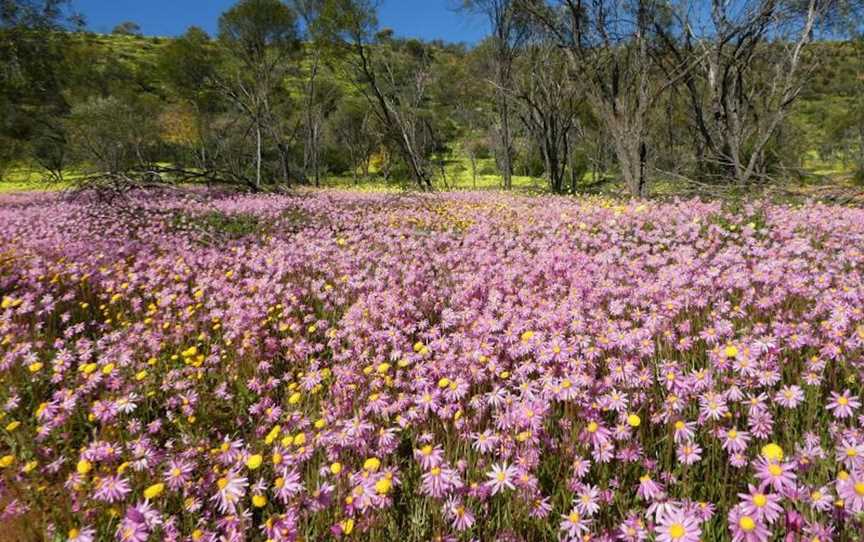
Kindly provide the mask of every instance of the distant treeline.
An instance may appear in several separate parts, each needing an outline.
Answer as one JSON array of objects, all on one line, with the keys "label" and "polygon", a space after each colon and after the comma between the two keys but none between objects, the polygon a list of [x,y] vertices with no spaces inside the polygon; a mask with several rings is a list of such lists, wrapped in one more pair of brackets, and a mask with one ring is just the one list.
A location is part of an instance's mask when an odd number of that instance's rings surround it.
[{"label": "distant treeline", "polygon": [[633,195],[644,195],[653,179],[682,179],[709,186],[744,186],[802,174],[806,159],[838,164],[864,178],[864,45],[856,32],[862,26],[861,5],[852,0],[454,0],[453,7],[488,20],[491,35],[475,46],[399,38],[391,30],[379,28],[373,0],[240,0],[221,16],[215,37],[193,26],[180,38],[143,37],[134,21],[120,24],[110,36],[88,33],[68,2],[57,0],[0,0],[0,178],[22,165],[37,166],[47,178],[118,182],[228,182],[259,190],[274,186],[321,183],[328,176],[404,181],[425,190],[446,181],[447,165],[459,159],[472,176],[495,173],[507,189],[514,174],[543,177],[554,192],[578,192],[612,175]]}]

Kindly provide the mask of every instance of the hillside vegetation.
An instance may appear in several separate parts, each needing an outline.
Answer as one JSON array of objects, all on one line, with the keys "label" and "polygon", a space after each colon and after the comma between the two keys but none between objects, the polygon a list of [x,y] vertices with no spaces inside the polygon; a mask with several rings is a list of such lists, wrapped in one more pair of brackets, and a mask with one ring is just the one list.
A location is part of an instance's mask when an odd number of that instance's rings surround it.
[{"label": "hillside vegetation", "polygon": [[[401,189],[407,187],[447,189],[515,188],[570,193],[680,194],[695,191],[751,193],[778,186],[804,194],[864,184],[864,42],[858,39],[811,40],[808,34],[795,35],[796,20],[752,24],[744,15],[733,21],[741,35],[753,35],[744,60],[735,60],[719,35],[706,34],[697,48],[671,19],[657,18],[645,38],[650,55],[643,58],[627,39],[601,47],[556,42],[556,36],[567,35],[566,20],[543,18],[537,7],[514,8],[492,26],[507,25],[508,41],[493,36],[473,46],[401,38],[377,25],[374,12],[351,0],[284,3],[273,0],[246,0],[222,16],[217,37],[193,27],[180,38],[135,36],[136,25],[127,22],[109,35],[51,27],[44,36],[20,21],[5,31],[36,58],[2,88],[7,114],[0,135],[0,191],[51,181],[49,186],[126,186],[140,182],[231,183],[254,189],[302,185]],[[270,10],[260,33],[243,37],[243,20],[253,9]],[[842,36],[831,18],[826,17],[822,35]],[[707,83],[717,70],[725,74],[716,89]],[[789,56],[797,39],[802,46],[802,57]],[[484,2],[465,2],[467,8],[483,11]],[[696,53],[717,47],[714,58]]]}]

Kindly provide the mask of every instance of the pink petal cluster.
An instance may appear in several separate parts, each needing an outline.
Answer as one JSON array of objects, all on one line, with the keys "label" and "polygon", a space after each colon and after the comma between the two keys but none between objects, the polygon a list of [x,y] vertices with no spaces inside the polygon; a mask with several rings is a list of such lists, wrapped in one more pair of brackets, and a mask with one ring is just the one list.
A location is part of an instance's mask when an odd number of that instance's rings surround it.
[{"label": "pink petal cluster", "polygon": [[[298,540],[565,540],[694,542],[699,541],[848,540],[864,531],[864,388],[864,211],[818,204],[788,206],[757,202],[734,209],[693,200],[656,203],[472,193],[416,196],[323,192],[256,196],[213,192],[136,199],[134,214],[47,196],[3,196],[0,209],[0,524],[33,528],[53,540],[185,541]],[[231,220],[253,228],[224,228]]]}]

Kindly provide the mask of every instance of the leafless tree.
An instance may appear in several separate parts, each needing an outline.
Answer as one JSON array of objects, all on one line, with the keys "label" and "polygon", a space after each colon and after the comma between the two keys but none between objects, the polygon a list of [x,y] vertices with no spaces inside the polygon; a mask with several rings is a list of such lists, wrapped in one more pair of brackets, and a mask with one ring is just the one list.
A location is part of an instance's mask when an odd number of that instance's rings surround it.
[{"label": "leafless tree", "polygon": [[498,121],[496,133],[499,158],[504,188],[509,190],[512,186],[513,160],[512,107],[509,91],[512,85],[514,64],[521,48],[530,35],[531,30],[521,11],[517,9],[517,0],[461,0],[462,8],[483,15],[488,19],[491,29],[491,37],[493,68],[493,87],[495,92]]},{"label": "leafless tree", "polygon": [[520,7],[552,35],[568,53],[574,71],[580,73],[585,83],[585,97],[610,137],[622,176],[630,194],[643,197],[647,192],[649,148],[648,144],[649,114],[664,91],[683,77],[689,67],[683,62],[671,70],[663,71],[658,68],[657,57],[661,55],[654,30],[665,2],[657,0],[521,0]]},{"label": "leafless tree", "polygon": [[540,39],[527,45],[522,56],[517,76],[514,80],[513,95],[519,107],[519,117],[539,148],[544,162],[544,169],[552,191],[559,193],[564,190],[565,175],[572,148],[580,134],[578,112],[582,89],[572,76],[569,63],[563,53],[547,41]]},{"label": "leafless tree", "polygon": [[212,82],[237,108],[248,119],[255,137],[255,166],[254,189],[261,188],[264,138],[269,137],[274,143],[280,158],[280,168],[284,183],[290,183],[290,152],[282,126],[282,116],[274,108],[279,97],[284,98],[284,79],[289,67],[289,60],[298,47],[296,14],[284,4],[277,0],[242,0],[221,16],[219,22],[219,39],[226,54],[226,60],[221,76],[213,78]]},{"label": "leafless tree", "polygon": [[398,55],[392,43],[384,43],[392,38],[387,32],[377,32],[376,0],[330,0],[325,5],[326,18],[330,26],[326,30],[331,41],[344,52],[343,64],[349,67],[349,77],[358,91],[367,101],[378,122],[405,162],[413,180],[421,190],[433,190],[432,176],[424,148],[431,140],[431,125],[420,113],[420,106],[426,100],[431,80],[431,59],[425,49],[404,55]]},{"label": "leafless tree", "polygon": [[710,0],[710,12],[702,1],[688,0],[675,5],[676,27],[684,29],[680,36],[672,36],[661,24],[654,27],[670,52],[669,58],[675,65],[692,64],[693,69],[683,78],[690,104],[692,121],[699,137],[696,151],[699,176],[708,179],[730,179],[738,183],[747,183],[764,177],[767,173],[766,151],[798,97],[814,66],[807,61],[804,52],[814,39],[816,32],[842,9],[841,2],[830,0]]}]

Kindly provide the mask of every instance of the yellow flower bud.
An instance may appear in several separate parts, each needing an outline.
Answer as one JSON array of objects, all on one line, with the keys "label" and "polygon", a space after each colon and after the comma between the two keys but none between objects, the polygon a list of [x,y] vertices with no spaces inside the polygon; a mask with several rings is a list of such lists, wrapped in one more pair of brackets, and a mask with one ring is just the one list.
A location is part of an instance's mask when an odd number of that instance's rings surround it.
[{"label": "yellow flower bud", "polygon": [[77,463],[76,467],[76,471],[81,475],[85,475],[89,473],[92,469],[92,465],[87,459],[82,459]]},{"label": "yellow flower bud", "polygon": [[144,491],[144,495],[145,499],[150,500],[154,499],[161,495],[164,491],[165,485],[162,483],[158,483],[147,487]]},{"label": "yellow flower bud", "polygon": [[391,490],[392,486],[392,481],[388,477],[384,477],[377,481],[374,487],[377,493],[381,495],[385,495]]},{"label": "yellow flower bud", "polygon": [[783,459],[784,453],[781,447],[775,443],[769,443],[762,448],[761,452],[764,458],[770,461],[779,461]]},{"label": "yellow flower bud", "polygon": [[246,462],[246,466],[251,470],[255,470],[259,468],[263,462],[263,458],[261,454],[254,454],[248,458]]}]

